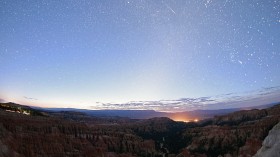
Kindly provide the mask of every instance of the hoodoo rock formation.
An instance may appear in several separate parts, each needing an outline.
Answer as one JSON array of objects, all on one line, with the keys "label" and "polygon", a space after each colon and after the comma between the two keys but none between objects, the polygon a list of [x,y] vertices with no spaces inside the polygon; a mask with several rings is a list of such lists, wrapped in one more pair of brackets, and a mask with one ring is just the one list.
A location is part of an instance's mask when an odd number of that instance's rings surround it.
[{"label": "hoodoo rock formation", "polygon": [[28,107],[10,103],[0,103],[0,157],[25,157],[48,156],[56,157],[60,156],[73,157],[81,157],[85,156],[90,157],[161,157],[163,156],[174,157],[249,157],[256,154],[256,157],[274,157],[279,156],[280,134],[280,105],[276,105],[270,108],[260,110],[256,110],[239,111],[221,116],[217,116],[211,119],[201,121],[196,123],[192,122],[188,123],[174,121],[168,118],[161,117],[149,119],[133,119],[117,117],[96,117],[82,113],[74,112],[50,112],[32,109]]}]

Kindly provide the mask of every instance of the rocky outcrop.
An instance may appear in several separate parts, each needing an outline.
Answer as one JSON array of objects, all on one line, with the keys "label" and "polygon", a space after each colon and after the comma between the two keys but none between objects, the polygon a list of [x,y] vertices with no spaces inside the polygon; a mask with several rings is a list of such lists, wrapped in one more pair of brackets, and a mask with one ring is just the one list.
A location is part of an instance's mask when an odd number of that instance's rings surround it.
[{"label": "rocky outcrop", "polygon": [[267,135],[269,131],[273,126],[279,122],[280,118],[280,105],[277,105],[271,108],[263,110],[258,110],[240,111],[230,114],[222,116],[218,116],[207,122],[208,124],[187,129],[184,133],[183,137],[188,141],[187,147],[186,147],[189,153],[189,156],[197,156],[206,154],[207,156],[211,157],[211,156],[215,157],[219,156],[248,157],[253,156],[261,146],[262,142]]},{"label": "rocky outcrop", "polygon": [[252,110],[247,110],[239,111],[222,116],[218,116],[214,118],[214,124],[219,125],[237,125],[241,123],[246,121],[257,120],[262,118],[268,115],[267,111],[263,109],[263,110],[254,109]]},{"label": "rocky outcrop", "polygon": [[258,151],[254,157],[279,157],[280,155],[280,121],[278,124],[273,127],[274,128],[270,130],[268,135],[265,139],[262,144],[262,146]]}]

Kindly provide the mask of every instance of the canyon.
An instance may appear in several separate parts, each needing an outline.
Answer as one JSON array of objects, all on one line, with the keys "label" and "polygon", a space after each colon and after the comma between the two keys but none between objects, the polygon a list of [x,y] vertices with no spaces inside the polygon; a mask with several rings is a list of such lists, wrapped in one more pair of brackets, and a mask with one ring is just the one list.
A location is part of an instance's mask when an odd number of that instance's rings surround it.
[{"label": "canyon", "polygon": [[237,111],[223,115],[219,115],[214,117],[195,122],[178,122],[165,117],[158,117],[147,119],[133,119],[125,117],[111,116],[101,117],[73,111],[63,111],[55,112],[35,109],[30,107],[11,103],[0,103],[0,156],[7,157],[29,157],[44,156],[60,157],[58,156],[75,157],[89,156],[96,157],[134,157],[138,156],[149,157],[211,157],[245,157],[255,155],[259,149],[263,149],[267,145],[264,141],[272,128],[280,121],[280,105],[275,105],[265,109],[258,109]]}]

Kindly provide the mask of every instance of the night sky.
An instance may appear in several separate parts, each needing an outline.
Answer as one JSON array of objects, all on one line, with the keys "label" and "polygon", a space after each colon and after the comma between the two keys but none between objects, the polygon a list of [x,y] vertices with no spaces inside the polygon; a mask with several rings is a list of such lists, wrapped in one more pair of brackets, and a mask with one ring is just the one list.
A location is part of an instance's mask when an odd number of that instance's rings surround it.
[{"label": "night sky", "polygon": [[[260,99],[262,103],[271,103],[280,100],[280,1],[276,0],[142,0],[103,0],[97,1],[81,0],[0,0],[0,98],[6,101],[11,101],[29,105],[48,107],[67,107],[101,109],[129,109],[182,110],[206,108],[210,109],[223,108],[236,101],[243,102],[244,107]],[[126,103],[132,101],[136,103]]]}]

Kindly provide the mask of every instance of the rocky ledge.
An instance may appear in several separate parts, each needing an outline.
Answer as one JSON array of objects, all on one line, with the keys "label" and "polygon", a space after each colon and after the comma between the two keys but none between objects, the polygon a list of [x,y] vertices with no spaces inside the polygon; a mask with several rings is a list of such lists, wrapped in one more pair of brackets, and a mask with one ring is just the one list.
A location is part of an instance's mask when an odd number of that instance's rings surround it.
[{"label": "rocky ledge", "polygon": [[264,140],[262,144],[262,146],[258,151],[254,157],[279,157],[280,155],[280,121],[278,124],[273,127],[274,128],[270,130],[268,135]]}]

